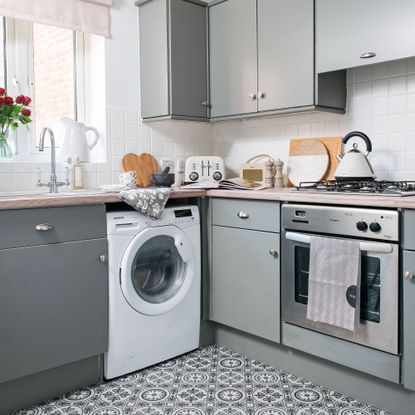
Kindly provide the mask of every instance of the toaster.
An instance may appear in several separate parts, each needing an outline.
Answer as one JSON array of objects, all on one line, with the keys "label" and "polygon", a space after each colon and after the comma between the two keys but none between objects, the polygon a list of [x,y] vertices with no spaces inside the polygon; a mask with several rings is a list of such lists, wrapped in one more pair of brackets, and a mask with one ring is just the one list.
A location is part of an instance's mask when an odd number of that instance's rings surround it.
[{"label": "toaster", "polygon": [[215,156],[193,156],[186,159],[185,166],[185,177],[184,179],[185,183],[208,182],[216,183],[226,178],[225,175],[225,165],[224,161],[221,157]]}]

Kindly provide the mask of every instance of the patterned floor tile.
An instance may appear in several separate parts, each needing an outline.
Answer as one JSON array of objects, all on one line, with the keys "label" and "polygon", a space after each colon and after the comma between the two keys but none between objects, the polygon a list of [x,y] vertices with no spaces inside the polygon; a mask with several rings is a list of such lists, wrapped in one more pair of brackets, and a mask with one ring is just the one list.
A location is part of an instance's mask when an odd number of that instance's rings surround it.
[{"label": "patterned floor tile", "polygon": [[83,388],[37,406],[14,412],[13,415],[207,415],[389,415],[385,412],[328,389],[280,370],[275,369],[266,364],[246,357],[227,349],[210,346],[205,348],[158,365],[90,388]]}]

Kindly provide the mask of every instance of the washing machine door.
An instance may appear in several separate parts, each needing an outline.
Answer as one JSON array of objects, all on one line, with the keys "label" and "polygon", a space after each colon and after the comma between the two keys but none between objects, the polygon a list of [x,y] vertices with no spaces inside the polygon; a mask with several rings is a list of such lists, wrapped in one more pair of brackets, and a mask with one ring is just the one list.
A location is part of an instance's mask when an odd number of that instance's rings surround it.
[{"label": "washing machine door", "polygon": [[195,270],[195,252],[190,240],[182,230],[173,226],[166,226],[162,227],[148,228],[138,234],[129,245],[122,260],[120,273],[121,289],[128,303],[138,312],[148,315],[157,315],[167,312],[179,304],[187,294],[193,281]]}]

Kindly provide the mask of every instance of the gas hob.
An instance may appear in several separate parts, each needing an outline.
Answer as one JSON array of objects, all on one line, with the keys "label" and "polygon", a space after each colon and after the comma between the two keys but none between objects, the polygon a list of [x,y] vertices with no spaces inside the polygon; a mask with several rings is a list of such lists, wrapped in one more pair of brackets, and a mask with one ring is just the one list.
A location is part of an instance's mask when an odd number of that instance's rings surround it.
[{"label": "gas hob", "polygon": [[380,181],[376,180],[366,181],[339,181],[334,180],[330,181],[310,182],[302,182],[296,189],[303,192],[319,192],[329,194],[345,194],[377,196],[393,196],[398,197],[411,196],[415,196],[415,181]]}]

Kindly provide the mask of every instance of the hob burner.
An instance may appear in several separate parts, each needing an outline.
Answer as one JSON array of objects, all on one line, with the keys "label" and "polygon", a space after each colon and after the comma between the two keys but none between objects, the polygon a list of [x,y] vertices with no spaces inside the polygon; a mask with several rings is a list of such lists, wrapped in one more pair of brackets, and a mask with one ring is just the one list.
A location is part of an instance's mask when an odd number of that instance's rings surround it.
[{"label": "hob burner", "polygon": [[374,195],[391,196],[408,196],[415,195],[415,181],[389,181],[385,180],[353,181],[345,181],[327,180],[329,181],[311,182],[301,182],[297,189],[300,191],[319,192],[334,193]]}]

